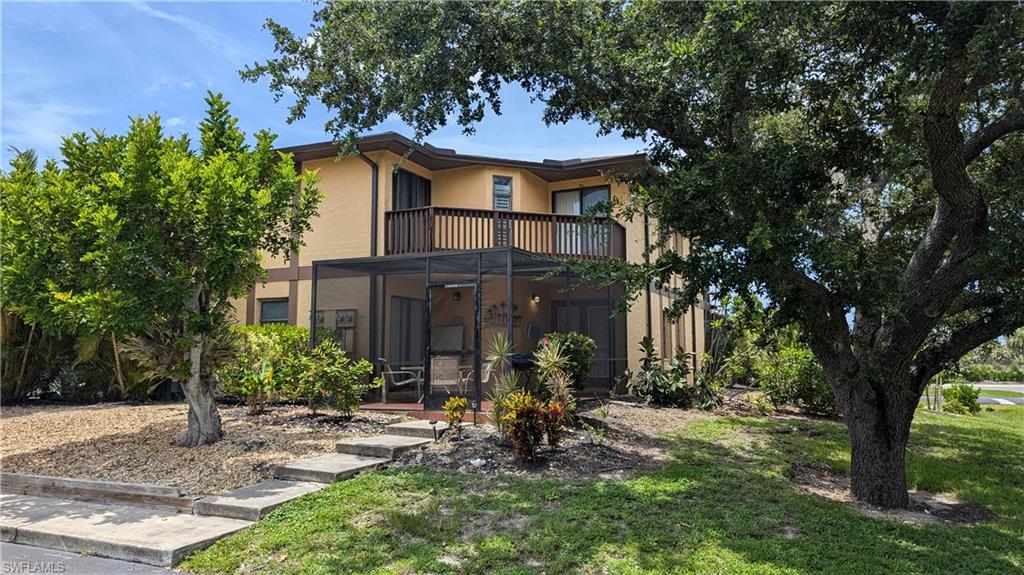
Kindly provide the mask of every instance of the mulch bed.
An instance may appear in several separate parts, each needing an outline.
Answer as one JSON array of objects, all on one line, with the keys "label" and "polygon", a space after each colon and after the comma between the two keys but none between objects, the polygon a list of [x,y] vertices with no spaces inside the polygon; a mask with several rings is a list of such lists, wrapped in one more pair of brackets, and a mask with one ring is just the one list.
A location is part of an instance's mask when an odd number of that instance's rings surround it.
[{"label": "mulch bed", "polygon": [[144,404],[113,403],[88,406],[42,405],[4,407],[0,413],[3,440],[0,446],[0,466],[4,471],[121,482],[160,484],[181,487],[193,496],[221,492],[269,479],[274,465],[295,459],[333,452],[335,444],[341,438],[379,434],[386,424],[404,419],[402,415],[361,412],[350,418],[341,418],[329,413],[312,415],[302,406],[284,406],[271,408],[263,415],[252,416],[241,406],[220,406],[226,436],[220,442],[195,448],[178,447],[175,442],[185,433],[187,407],[183,404]]},{"label": "mulch bed", "polygon": [[661,436],[675,430],[697,415],[691,411],[666,408],[657,408],[619,401],[584,403],[578,415],[589,427],[577,423],[566,434],[558,447],[541,446],[535,461],[526,463],[515,461],[510,443],[502,440],[492,425],[464,426],[461,439],[455,439],[451,431],[440,441],[425,448],[404,454],[395,461],[394,465],[424,465],[434,468],[484,476],[500,474],[575,479],[618,479],[629,473],[653,470],[663,466],[669,445]]}]

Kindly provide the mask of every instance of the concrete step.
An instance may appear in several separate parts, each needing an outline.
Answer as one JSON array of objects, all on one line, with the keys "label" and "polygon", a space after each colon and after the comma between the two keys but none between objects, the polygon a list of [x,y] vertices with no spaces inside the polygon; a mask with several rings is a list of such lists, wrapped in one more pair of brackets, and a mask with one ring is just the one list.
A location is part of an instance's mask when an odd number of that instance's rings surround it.
[{"label": "concrete step", "polygon": [[399,454],[432,442],[432,439],[386,434],[365,438],[342,440],[336,444],[337,452],[347,454],[392,459]]},{"label": "concrete step", "polygon": [[388,458],[368,457],[343,453],[335,453],[308,459],[294,461],[277,467],[274,473],[275,478],[285,480],[324,483],[331,483],[352,477],[361,471],[368,470],[388,462]]},{"label": "concrete step", "polygon": [[64,498],[101,503],[120,503],[144,506],[163,507],[191,514],[195,497],[187,496],[180,488],[158,485],[111,482],[59,477],[9,473],[0,473],[0,488],[5,493]]},{"label": "concrete step", "polygon": [[174,566],[193,551],[206,547],[224,536],[249,526],[251,522],[231,518],[199,516],[162,509],[122,504],[84,502],[75,500],[5,493],[0,495],[0,541],[9,542],[161,566]]},{"label": "concrete step", "polygon": [[[435,426],[431,426],[428,420],[415,420],[411,421],[405,421],[388,425],[385,428],[385,433],[391,435],[397,435],[430,439],[434,440]],[[436,429],[437,437],[440,438],[449,427],[447,423],[439,420],[436,424]]]},{"label": "concrete step", "polygon": [[282,504],[324,487],[322,483],[272,480],[241,488],[224,494],[205,497],[195,502],[194,512],[198,515],[225,517],[253,521],[257,521]]}]

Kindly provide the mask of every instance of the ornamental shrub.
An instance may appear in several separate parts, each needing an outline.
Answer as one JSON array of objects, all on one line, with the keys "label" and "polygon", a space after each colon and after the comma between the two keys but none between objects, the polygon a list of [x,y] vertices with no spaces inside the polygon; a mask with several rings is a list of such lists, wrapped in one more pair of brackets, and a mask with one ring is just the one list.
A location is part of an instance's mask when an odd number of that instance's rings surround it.
[{"label": "ornamental shrub", "polygon": [[978,400],[980,393],[980,389],[962,382],[943,389],[942,393],[943,399],[942,410],[946,412],[966,415],[975,414],[981,409]]},{"label": "ornamental shrub", "polygon": [[568,412],[564,405],[557,400],[553,400],[548,402],[544,408],[544,428],[546,435],[548,444],[553,447],[557,447],[565,431],[568,416]]},{"label": "ornamental shrub", "polygon": [[282,324],[265,324],[233,327],[231,331],[236,335],[237,347],[233,361],[226,362],[217,368],[216,377],[222,392],[241,397],[252,415],[263,412],[267,404],[295,395],[304,359],[309,355],[309,332],[307,328]]},{"label": "ornamental shrub", "polygon": [[788,404],[808,413],[826,415],[831,415],[838,412],[834,394],[824,375],[824,371],[808,347],[798,344],[782,345],[777,353],[760,353],[757,360],[757,369],[759,386],[773,406],[778,407]]},{"label": "ornamental shrub", "polygon": [[565,365],[563,370],[569,377],[573,385],[578,389],[583,387],[591,372],[595,354],[596,346],[595,340],[588,336],[577,332],[553,332],[547,334],[540,342],[541,347],[552,344],[558,344],[565,359]]},{"label": "ornamental shrub", "polygon": [[311,411],[315,414],[319,407],[331,407],[345,415],[351,414],[358,406],[364,394],[370,389],[382,385],[382,380],[370,381],[373,370],[372,364],[364,359],[352,361],[333,339],[325,339],[317,344],[299,363],[293,397],[305,399]]},{"label": "ornamental shrub", "polygon": [[644,337],[638,346],[644,355],[641,367],[637,372],[630,374],[627,383],[627,390],[632,394],[653,405],[689,408],[693,405],[694,391],[687,383],[688,365],[685,353],[677,354],[669,363],[668,368],[663,365],[651,338]]},{"label": "ornamental shrub", "polygon": [[505,413],[503,419],[507,432],[512,441],[515,458],[521,461],[531,461],[535,459],[537,447],[543,441],[545,430],[545,415],[543,406],[531,393],[518,389],[507,396],[504,402]]}]

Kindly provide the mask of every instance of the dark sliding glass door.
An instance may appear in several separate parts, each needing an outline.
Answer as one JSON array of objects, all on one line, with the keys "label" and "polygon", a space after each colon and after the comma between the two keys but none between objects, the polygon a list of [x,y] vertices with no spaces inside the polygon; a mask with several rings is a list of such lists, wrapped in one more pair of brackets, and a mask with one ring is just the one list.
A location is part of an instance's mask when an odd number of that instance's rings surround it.
[{"label": "dark sliding glass door", "polygon": [[401,169],[394,174],[393,185],[392,210],[399,210],[410,209],[430,206],[431,197],[431,180]]}]

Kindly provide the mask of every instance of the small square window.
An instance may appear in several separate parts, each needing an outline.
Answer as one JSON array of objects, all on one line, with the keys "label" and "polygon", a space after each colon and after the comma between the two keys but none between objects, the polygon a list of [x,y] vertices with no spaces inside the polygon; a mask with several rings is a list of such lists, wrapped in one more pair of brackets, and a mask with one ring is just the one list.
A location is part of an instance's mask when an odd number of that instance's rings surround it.
[{"label": "small square window", "polygon": [[276,323],[288,323],[288,311],[289,303],[287,299],[270,299],[266,300],[260,300],[260,316],[259,320],[261,324]]}]

